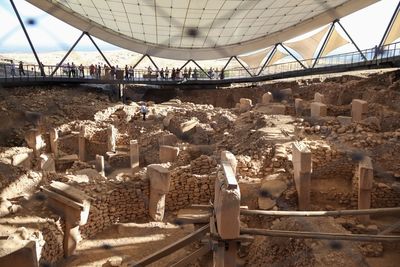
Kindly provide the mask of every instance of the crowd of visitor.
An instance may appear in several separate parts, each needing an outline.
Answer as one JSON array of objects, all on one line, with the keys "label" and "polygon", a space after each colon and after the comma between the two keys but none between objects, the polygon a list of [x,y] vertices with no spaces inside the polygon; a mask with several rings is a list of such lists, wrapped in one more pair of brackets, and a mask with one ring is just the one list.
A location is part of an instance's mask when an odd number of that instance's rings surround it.
[{"label": "crowd of visitor", "polygon": [[[224,79],[225,77],[224,70],[220,70],[217,68],[210,67],[208,71],[196,67],[174,68],[170,69],[167,67],[159,69],[157,68],[153,70],[150,65],[146,70],[141,69],[141,70],[136,69],[132,66],[125,65],[125,67],[121,69],[118,65],[114,66],[110,66],[106,64],[102,65],[100,63],[91,65],[87,67],[83,66],[83,64],[77,65],[74,62],[70,63],[69,62],[63,65],[59,65],[59,70],[58,75],[66,76],[70,78],[88,78],[99,79],[103,78],[108,79],[129,80],[140,79],[182,80],[205,78],[216,79]],[[12,77],[16,76],[16,72],[17,66],[12,59],[10,62],[10,73]],[[18,67],[19,76],[24,76],[25,72],[23,62],[20,60]],[[50,74],[56,66],[46,66],[46,70],[48,69]],[[42,68],[36,68],[41,71],[45,67],[42,63]],[[27,70],[29,66],[25,66]]]}]

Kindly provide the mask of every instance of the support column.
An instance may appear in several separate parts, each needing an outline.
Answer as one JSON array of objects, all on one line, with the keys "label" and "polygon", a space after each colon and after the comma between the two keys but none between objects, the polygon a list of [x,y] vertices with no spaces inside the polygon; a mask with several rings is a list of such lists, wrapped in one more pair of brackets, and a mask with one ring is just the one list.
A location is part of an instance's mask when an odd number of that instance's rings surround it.
[{"label": "support column", "polygon": [[107,129],[107,148],[109,152],[115,152],[116,150],[116,130],[114,126],[112,125],[110,125]]},{"label": "support column", "polygon": [[294,170],[294,179],[297,192],[298,196],[298,202],[299,210],[308,210],[310,203],[311,179],[312,165],[311,156],[311,152],[306,145],[302,142],[294,142],[292,146],[292,159]]},{"label": "support column", "polygon": [[55,158],[58,158],[58,134],[57,130],[53,128],[54,129],[50,129],[50,143],[51,151],[54,155]]},{"label": "support column", "polygon": [[[373,183],[373,168],[372,161],[370,157],[364,157],[362,161],[359,162],[358,171],[359,180],[358,199],[358,209],[369,209],[371,206],[371,194]],[[369,215],[360,215],[359,220],[363,223],[367,223],[369,220]]]},{"label": "support column", "polygon": [[130,140],[130,165],[133,173],[136,173],[139,169],[139,148],[138,141],[136,140]]},{"label": "support column", "polygon": [[152,164],[147,167],[147,175],[150,181],[150,190],[149,209],[149,213],[152,218],[156,221],[162,221],[164,217],[165,207],[165,197],[169,190],[170,182],[170,175],[169,170],[158,164]]},{"label": "support column", "polygon": [[85,137],[86,129],[85,125],[82,125],[80,129],[78,140],[79,144],[78,143],[79,149],[79,160],[81,161],[85,161],[86,155],[86,150]]},{"label": "support column", "polygon": [[105,176],[104,165],[104,156],[100,155],[96,155],[96,159],[95,164],[96,170],[103,176]]}]

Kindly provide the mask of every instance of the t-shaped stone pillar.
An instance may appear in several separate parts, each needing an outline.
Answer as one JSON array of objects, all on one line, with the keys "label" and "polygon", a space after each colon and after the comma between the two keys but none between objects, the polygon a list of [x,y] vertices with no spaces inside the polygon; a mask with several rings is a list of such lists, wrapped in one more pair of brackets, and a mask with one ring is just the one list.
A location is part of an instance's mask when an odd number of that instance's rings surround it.
[{"label": "t-shaped stone pillar", "polygon": [[[358,169],[359,184],[358,197],[358,209],[369,209],[371,206],[371,193],[373,185],[373,167],[371,158],[366,156],[359,162]],[[359,220],[366,224],[369,220],[369,215],[360,215]]]},{"label": "t-shaped stone pillar", "polygon": [[295,108],[296,116],[301,116],[303,112],[304,108],[303,100],[300,98],[296,98],[295,101]]},{"label": "t-shaped stone pillar", "polygon": [[313,118],[326,117],[327,115],[327,106],[325,104],[317,102],[313,102],[310,104],[311,112],[311,117]]},{"label": "t-shaped stone pillar", "polygon": [[150,190],[149,209],[149,213],[152,218],[156,221],[162,221],[164,216],[165,208],[165,197],[169,190],[170,182],[170,174],[168,169],[159,164],[152,164],[147,166],[147,175],[150,181]]},{"label": "t-shaped stone pillar", "polygon": [[107,147],[108,151],[113,152],[117,151],[116,150],[116,136],[117,132],[115,127],[112,125],[110,125],[107,129]]},{"label": "t-shaped stone pillar", "polygon": [[96,159],[95,164],[96,170],[103,176],[105,176],[105,169],[104,160],[104,156],[100,155],[96,155]]},{"label": "t-shaped stone pillar", "polygon": [[47,194],[48,198],[47,203],[50,209],[51,209],[65,220],[64,239],[63,245],[64,251],[64,256],[69,256],[73,254],[81,238],[80,237],[79,226],[87,223],[90,207],[89,197],[79,190],[67,184],[59,182],[51,182],[49,189],[41,188]]},{"label": "t-shaped stone pillar", "polygon": [[139,148],[138,141],[136,140],[130,140],[130,165],[133,173],[136,173],[139,169]]},{"label": "t-shaped stone pillar", "polygon": [[266,92],[268,93],[263,94],[262,99],[262,104],[268,104],[273,101],[273,97],[271,93],[270,92]]},{"label": "t-shaped stone pillar", "polygon": [[352,119],[355,123],[356,122],[360,121],[366,118],[366,115],[368,111],[368,103],[365,101],[358,99],[353,99],[352,104],[352,111],[351,109]]},{"label": "t-shaped stone pillar", "polygon": [[316,92],[314,96],[314,102],[325,103],[325,99],[324,95],[317,92]]},{"label": "t-shaped stone pillar", "polygon": [[80,129],[78,140],[79,158],[80,161],[85,161],[86,157],[86,144],[85,139],[86,129],[85,125],[82,125]]},{"label": "t-shaped stone pillar", "polygon": [[299,210],[305,210],[309,208],[310,201],[311,173],[312,171],[311,152],[306,145],[302,142],[294,142],[292,146],[292,159],[294,170],[294,179],[297,192],[298,196]]},{"label": "t-shaped stone pillar", "polygon": [[54,128],[49,130],[51,131],[49,132],[50,136],[50,143],[51,151],[54,155],[55,158],[59,157],[58,156],[58,131]]},{"label": "t-shaped stone pillar", "polygon": [[45,145],[45,143],[38,129],[31,129],[27,131],[25,135],[25,140],[29,148],[33,149],[33,150],[35,157],[38,157],[40,155],[40,151]]}]

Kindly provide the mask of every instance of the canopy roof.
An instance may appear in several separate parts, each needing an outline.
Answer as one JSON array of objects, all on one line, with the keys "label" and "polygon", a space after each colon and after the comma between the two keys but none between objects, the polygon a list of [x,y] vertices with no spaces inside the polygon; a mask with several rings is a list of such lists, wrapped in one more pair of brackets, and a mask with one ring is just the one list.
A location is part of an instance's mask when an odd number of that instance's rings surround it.
[{"label": "canopy roof", "polygon": [[144,54],[173,59],[214,59],[243,54],[261,49],[289,39],[329,23],[378,1],[379,0],[184,0],[26,0],[34,5],[69,24],[98,38],[121,47]]}]

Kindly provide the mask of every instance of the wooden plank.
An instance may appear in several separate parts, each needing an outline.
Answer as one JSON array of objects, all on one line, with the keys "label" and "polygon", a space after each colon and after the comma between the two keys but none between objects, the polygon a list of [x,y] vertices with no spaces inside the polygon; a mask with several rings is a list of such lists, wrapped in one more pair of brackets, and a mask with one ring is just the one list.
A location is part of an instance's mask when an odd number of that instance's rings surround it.
[{"label": "wooden plank", "polygon": [[83,210],[84,206],[83,204],[77,202],[63,196],[59,194],[49,190],[42,187],[41,186],[41,190],[43,190],[48,196],[48,197],[58,201],[66,205],[75,209],[82,210]]},{"label": "wooden plank", "polygon": [[227,189],[234,189],[238,188],[238,184],[232,167],[230,163],[226,161],[221,161],[221,164],[223,168],[224,172],[225,179],[227,184]]},{"label": "wooden plank", "polygon": [[165,257],[178,250],[195,241],[201,240],[204,235],[208,232],[210,228],[210,227],[209,223],[194,232],[183,238],[154,253],[146,257],[139,261],[131,263],[128,263],[128,266],[141,267],[145,266],[157,261],[158,260]]},{"label": "wooden plank", "polygon": [[185,267],[192,263],[198,258],[203,256],[210,252],[211,250],[208,244],[204,245],[199,249],[190,254],[176,263],[169,266],[174,267]]},{"label": "wooden plank", "polygon": [[210,216],[212,216],[212,212],[208,208],[207,210],[201,209],[192,209],[188,208],[186,209],[182,209],[178,211],[177,218],[180,222],[185,223],[208,223],[209,221]]},{"label": "wooden plank", "polygon": [[292,231],[270,230],[266,229],[244,228],[240,229],[241,233],[242,234],[257,235],[277,237],[295,238],[304,239],[311,239],[334,240],[347,240],[352,241],[375,242],[396,242],[400,241],[400,236],[379,235],[353,234],[329,233],[306,232],[300,231]]}]

